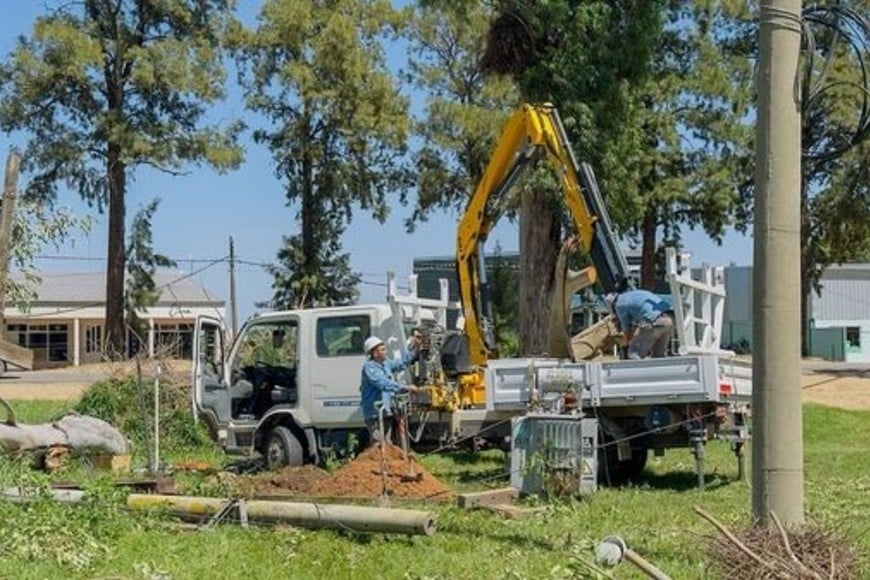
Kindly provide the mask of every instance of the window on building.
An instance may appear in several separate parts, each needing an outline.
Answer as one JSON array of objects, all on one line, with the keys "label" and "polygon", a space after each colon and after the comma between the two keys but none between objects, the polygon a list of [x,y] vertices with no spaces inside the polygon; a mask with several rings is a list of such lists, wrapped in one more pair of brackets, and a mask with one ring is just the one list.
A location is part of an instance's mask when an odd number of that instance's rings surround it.
[{"label": "window on building", "polygon": [[9,324],[7,327],[7,339],[12,342],[21,346],[26,346],[27,338],[27,324]]},{"label": "window on building", "polygon": [[317,320],[317,354],[321,357],[360,355],[364,354],[364,341],[371,333],[370,318],[366,315],[326,317]]},{"label": "window on building", "polygon": [[860,327],[846,327],[846,342],[847,346],[853,349],[860,349],[861,345],[860,334],[861,336],[861,331]]},{"label": "window on building", "polygon": [[61,362],[70,360],[68,345],[68,324],[13,324],[8,326],[7,336],[19,345],[34,350],[34,360],[44,362]]},{"label": "window on building", "polygon": [[102,352],[103,348],[103,329],[102,325],[96,324],[87,324],[85,327],[85,354],[98,354]]},{"label": "window on building", "polygon": [[181,323],[157,323],[154,330],[155,354],[182,359],[192,359],[193,327],[191,324]]}]

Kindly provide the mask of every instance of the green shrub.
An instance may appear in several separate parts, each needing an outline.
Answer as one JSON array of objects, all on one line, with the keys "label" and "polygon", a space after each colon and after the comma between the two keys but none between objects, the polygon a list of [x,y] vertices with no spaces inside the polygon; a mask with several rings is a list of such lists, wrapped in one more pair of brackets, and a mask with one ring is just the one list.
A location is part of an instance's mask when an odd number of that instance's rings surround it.
[{"label": "green shrub", "polygon": [[[137,449],[146,450],[153,436],[154,383],[150,380],[139,381],[135,376],[110,379],[92,384],[74,408],[76,412],[103,419],[121,430]],[[210,444],[209,436],[202,426],[195,424],[191,414],[191,404],[186,388],[167,382],[160,382],[160,447],[167,450],[188,450]]]}]

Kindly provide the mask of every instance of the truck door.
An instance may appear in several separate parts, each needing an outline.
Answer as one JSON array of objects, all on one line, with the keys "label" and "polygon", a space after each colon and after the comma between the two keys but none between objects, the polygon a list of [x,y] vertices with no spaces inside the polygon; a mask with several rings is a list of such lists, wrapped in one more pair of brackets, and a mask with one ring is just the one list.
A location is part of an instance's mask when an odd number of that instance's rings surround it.
[{"label": "truck door", "polygon": [[372,333],[371,314],[361,313],[324,313],[316,317],[313,345],[309,346],[310,358],[308,377],[309,403],[309,412],[313,422],[324,428],[361,427],[364,423],[360,405],[360,387],[361,371],[365,356],[363,343]]},{"label": "truck door", "polygon": [[218,319],[203,315],[197,317],[194,335],[193,354],[193,406],[194,416],[213,422],[212,428],[225,425],[230,421],[230,401],[225,374],[225,358],[223,326]]}]

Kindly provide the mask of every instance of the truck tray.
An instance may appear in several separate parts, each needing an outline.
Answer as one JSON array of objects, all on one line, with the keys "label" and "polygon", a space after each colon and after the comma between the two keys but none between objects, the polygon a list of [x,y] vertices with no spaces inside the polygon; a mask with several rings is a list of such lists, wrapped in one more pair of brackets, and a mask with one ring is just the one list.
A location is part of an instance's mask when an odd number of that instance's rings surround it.
[{"label": "truck tray", "polygon": [[544,402],[557,398],[568,389],[578,393],[584,407],[611,407],[677,403],[686,404],[735,401],[751,398],[751,365],[745,362],[738,364],[731,359],[712,354],[704,354],[652,359],[580,362],[542,358],[503,359],[490,361],[486,369],[487,409],[493,411],[524,410],[535,400]]}]

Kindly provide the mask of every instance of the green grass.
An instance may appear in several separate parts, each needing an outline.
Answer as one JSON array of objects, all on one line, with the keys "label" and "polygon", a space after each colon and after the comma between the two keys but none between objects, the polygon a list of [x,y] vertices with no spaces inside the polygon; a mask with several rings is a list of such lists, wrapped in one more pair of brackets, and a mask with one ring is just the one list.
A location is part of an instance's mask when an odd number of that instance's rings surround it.
[{"label": "green grass", "polygon": [[[432,538],[358,534],[273,527],[247,529],[227,524],[208,532],[179,531],[167,520],[154,516],[132,515],[117,507],[117,496],[102,482],[96,486],[97,499],[85,506],[65,507],[44,503],[28,506],[0,504],[0,577],[29,578],[105,577],[150,578],[163,574],[172,578],[410,578],[552,578],[585,577],[580,558],[592,560],[595,545],[605,535],[620,534],[632,547],[675,578],[715,578],[705,551],[705,539],[716,532],[692,511],[699,504],[735,530],[751,523],[750,489],[747,483],[736,481],[736,461],[726,444],[714,442],[707,447],[708,488],[702,492],[695,487],[694,461],[688,450],[675,450],[660,458],[651,458],[643,485],[614,490],[608,488],[584,500],[551,503],[543,514],[526,520],[506,520],[485,511],[464,511],[450,506],[412,505],[437,512],[439,529]],[[865,555],[870,547],[870,493],[870,414],[807,405],[804,410],[806,511],[808,520],[836,527]],[[501,454],[491,452],[482,454],[459,453],[423,457],[424,465],[441,479],[461,490],[505,486],[506,480],[493,477],[503,468]],[[23,476],[23,468],[14,469],[0,464],[0,480]],[[643,578],[626,563],[615,572],[618,578]],[[39,403],[28,404],[27,416],[39,419]],[[46,404],[43,417],[58,412]],[[10,544],[10,529],[16,529],[17,539]],[[866,560],[862,572],[870,576]]]},{"label": "green grass", "polygon": [[[55,418],[72,407],[73,403],[60,401],[28,400],[14,400],[9,403],[15,413],[16,421],[22,423],[39,423],[49,421]],[[1,411],[3,418],[5,418],[5,411]]]}]

